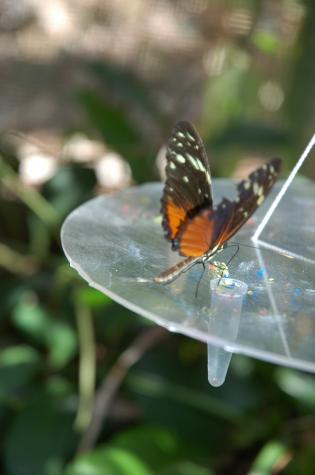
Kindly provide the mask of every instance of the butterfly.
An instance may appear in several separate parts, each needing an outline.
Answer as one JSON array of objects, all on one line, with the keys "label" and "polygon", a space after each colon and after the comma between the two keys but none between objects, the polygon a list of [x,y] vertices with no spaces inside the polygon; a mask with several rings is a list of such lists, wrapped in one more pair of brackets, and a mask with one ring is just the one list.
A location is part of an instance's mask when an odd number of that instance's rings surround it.
[{"label": "butterfly", "polygon": [[204,263],[211,260],[213,256],[224,248],[231,237],[235,235],[263,202],[277,179],[281,165],[281,158],[272,159],[249,175],[247,179],[240,182],[237,186],[238,195],[234,201],[224,198],[215,208],[213,204],[210,166],[208,158],[201,138],[191,123],[182,120],[174,126],[168,141],[166,155],[166,179],[161,200],[162,225],[165,232],[165,238],[170,241],[173,249],[186,258],[174,266],[163,272],[154,278],[154,283],[167,284],[175,280],[181,273],[185,272],[197,263]]}]

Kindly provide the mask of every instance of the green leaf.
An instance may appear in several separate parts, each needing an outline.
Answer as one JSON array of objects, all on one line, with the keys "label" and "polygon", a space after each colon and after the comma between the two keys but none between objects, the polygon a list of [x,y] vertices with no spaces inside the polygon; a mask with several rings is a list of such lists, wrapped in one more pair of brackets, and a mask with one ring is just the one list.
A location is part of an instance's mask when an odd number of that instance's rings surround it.
[{"label": "green leaf", "polygon": [[315,406],[315,380],[314,376],[309,375],[285,368],[280,368],[276,373],[276,380],[278,384],[284,392],[297,400],[301,403],[305,404],[314,408]]},{"label": "green leaf", "polygon": [[314,445],[310,437],[309,445],[305,446],[305,442],[299,452],[294,454],[295,456],[293,457],[283,473],[286,475],[314,475],[315,457]]},{"label": "green leaf", "polygon": [[141,108],[143,112],[147,112],[151,115],[160,115],[160,114],[153,100],[151,91],[143,81],[129,70],[112,64],[101,62],[91,64],[91,68],[107,87],[111,92],[114,91],[122,102],[123,101],[131,105],[135,108]]},{"label": "green leaf", "polygon": [[170,467],[164,471],[163,471],[161,475],[214,475],[213,471],[209,469],[196,464],[192,462],[190,462],[182,461],[175,465]]},{"label": "green leaf", "polygon": [[60,321],[50,322],[50,331],[47,332],[47,336],[46,340],[49,348],[49,362],[53,368],[61,368],[69,362],[74,355],[76,351],[77,345],[77,341],[75,333],[71,327],[65,323]]},{"label": "green leaf", "polygon": [[271,441],[266,444],[259,453],[248,475],[270,475],[274,472],[274,468],[279,461],[288,453],[288,451],[284,444],[276,441]]},{"label": "green leaf", "polygon": [[45,342],[46,329],[49,324],[49,317],[45,310],[39,305],[35,294],[30,292],[25,292],[21,297],[13,312],[12,319],[13,317],[13,322],[17,328],[30,337],[35,341],[40,342]]},{"label": "green leaf", "polygon": [[258,48],[263,52],[271,55],[276,54],[279,52],[279,48],[281,45],[280,41],[273,32],[267,30],[259,29],[254,33],[253,37],[253,41],[257,48]]},{"label": "green leaf", "polygon": [[84,454],[68,467],[64,474],[65,475],[153,475],[153,473],[138,457],[124,449],[109,447],[103,447],[88,454]]},{"label": "green leaf", "polygon": [[99,130],[105,139],[107,144],[123,155],[126,155],[130,146],[137,144],[139,140],[139,136],[136,130],[121,109],[113,106],[101,99],[95,92],[85,91],[80,94],[79,98],[87,113],[92,122]]},{"label": "green leaf", "polygon": [[122,157],[128,161],[132,169],[133,176],[136,181],[141,182],[147,181],[152,175],[153,163],[157,151],[150,148],[151,140],[147,145],[144,134],[136,127],[134,119],[130,116],[130,107],[117,107],[116,103],[113,105],[93,91],[84,91],[79,94],[79,99],[85,110],[92,124],[103,136],[107,146],[119,153]]},{"label": "green leaf", "polygon": [[28,336],[34,341],[43,345],[49,350],[49,362],[53,368],[62,368],[74,356],[77,345],[76,335],[74,331],[69,325],[62,321],[53,319],[40,305],[35,294],[26,291],[13,311],[13,321],[16,327]]},{"label": "green leaf", "polygon": [[38,363],[39,359],[38,353],[32,348],[27,346],[22,345],[8,348],[0,352],[0,365],[12,366],[20,364],[31,364]]},{"label": "green leaf", "polygon": [[5,441],[5,451],[4,456],[7,475],[59,475],[61,466],[64,464],[65,458],[69,456],[78,440],[72,430],[73,416],[66,411],[63,407],[58,407],[58,399],[52,400],[48,395],[41,395],[17,414],[12,423]]},{"label": "green leaf", "polygon": [[0,400],[8,400],[18,393],[19,390],[32,380],[38,371],[40,366],[40,357],[34,349],[25,345],[21,345],[2,350],[0,353]]},{"label": "green leaf", "polygon": [[90,287],[83,287],[78,289],[76,293],[76,299],[78,302],[87,306],[91,309],[97,309],[106,307],[112,305],[113,301],[110,298],[99,291]]},{"label": "green leaf", "polygon": [[96,179],[94,171],[77,165],[69,165],[60,168],[51,180],[47,183],[45,185],[43,189],[45,196],[58,212],[59,216],[64,217],[77,206],[94,196],[94,190],[96,183]]},{"label": "green leaf", "polygon": [[206,414],[211,415],[215,414],[216,416],[226,420],[236,421],[241,414],[240,410],[229,403],[221,400],[208,394],[203,391],[192,389],[188,386],[176,384],[172,381],[167,381],[160,378],[155,378],[150,375],[142,374],[134,370],[128,375],[127,384],[136,391],[142,392],[147,395],[160,397],[175,401],[179,404],[202,411]]},{"label": "green leaf", "polygon": [[128,451],[134,454],[149,466],[152,470],[157,471],[168,464],[178,460],[179,457],[185,453],[183,446],[180,444],[178,438],[165,428],[154,426],[144,425],[142,426],[126,430],[113,438],[111,445]]}]

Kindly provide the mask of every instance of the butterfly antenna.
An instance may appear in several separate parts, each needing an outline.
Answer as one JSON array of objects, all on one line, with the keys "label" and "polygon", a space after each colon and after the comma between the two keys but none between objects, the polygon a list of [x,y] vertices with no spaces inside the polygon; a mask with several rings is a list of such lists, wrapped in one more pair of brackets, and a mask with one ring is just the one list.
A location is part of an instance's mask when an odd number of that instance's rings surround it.
[{"label": "butterfly antenna", "polygon": [[[259,246],[250,245],[242,243],[238,243],[234,241],[230,241],[230,246],[228,243],[225,247],[225,249],[231,247],[237,246],[245,247],[257,250],[263,250],[264,254],[266,252],[274,253],[275,251],[272,249],[263,248],[265,249],[263,249]],[[285,253],[283,250],[283,255],[285,255]]]},{"label": "butterfly antenna", "polygon": [[[235,241],[230,241],[226,246],[226,248],[230,247],[234,246],[233,247],[238,245],[238,246],[251,248],[254,249],[262,249],[258,246],[250,245],[249,244],[239,243]],[[272,251],[268,250],[266,251],[270,251],[270,252]],[[229,245],[230,244],[232,245]],[[264,250],[265,252],[265,249]]]}]

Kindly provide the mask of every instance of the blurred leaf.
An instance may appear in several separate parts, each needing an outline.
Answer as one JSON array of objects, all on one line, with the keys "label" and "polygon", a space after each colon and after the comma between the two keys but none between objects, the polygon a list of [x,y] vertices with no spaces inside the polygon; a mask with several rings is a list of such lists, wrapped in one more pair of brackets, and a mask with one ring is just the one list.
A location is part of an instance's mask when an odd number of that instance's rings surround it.
[{"label": "blurred leaf", "polygon": [[284,457],[288,456],[288,451],[285,445],[279,442],[275,441],[270,441],[265,445],[259,453],[254,462],[251,468],[248,473],[248,475],[272,475],[276,466]]},{"label": "blurred leaf", "polygon": [[115,436],[111,441],[111,445],[127,451],[135,455],[155,472],[157,472],[167,465],[174,462],[180,457],[185,455],[185,450],[178,440],[175,435],[171,434],[167,429],[156,426],[143,425],[143,426],[138,427],[127,430]]},{"label": "blurred leaf", "polygon": [[177,464],[173,466],[171,466],[162,472],[161,475],[214,475],[213,471],[209,469],[196,464],[195,463],[182,461]]},{"label": "blurred leaf", "polygon": [[50,231],[44,223],[35,215],[30,215],[32,216],[28,216],[28,222],[30,238],[29,241],[30,252],[39,260],[44,261],[48,259],[50,253],[50,249],[51,243],[53,237]]},{"label": "blurred leaf", "polygon": [[2,278],[0,288],[0,303],[1,301],[0,322],[5,319],[6,313],[11,311],[16,306],[25,290],[24,286],[25,284],[24,280],[20,280],[15,276],[9,275],[7,274],[5,278]]},{"label": "blurred leaf", "polygon": [[69,466],[64,473],[64,475],[153,475],[153,473],[138,457],[127,451],[122,449],[110,447],[104,447],[87,454],[78,457],[76,461]]},{"label": "blurred leaf", "polygon": [[279,38],[271,31],[269,31],[265,29],[257,29],[254,34],[252,38],[255,45],[263,52],[269,54],[276,54],[279,52],[279,48],[281,44]]},{"label": "blurred leaf", "polygon": [[[222,130],[227,122],[240,114],[242,103],[239,99],[238,91],[240,86],[244,81],[244,70],[239,68],[234,64],[224,72],[216,79],[209,80],[206,86],[206,90],[204,98],[202,117],[201,125],[201,129],[209,135],[216,133]],[[215,110],[215,114],[212,112]]]},{"label": "blurred leaf", "polygon": [[172,381],[166,380],[163,378],[152,377],[151,375],[136,373],[132,370],[132,375],[128,376],[128,382],[133,389],[139,391],[156,396],[162,397],[179,402],[182,404],[195,408],[208,414],[216,415],[218,417],[229,420],[235,420],[241,414],[239,410],[228,403],[199,390],[192,389],[192,387],[176,384]]},{"label": "blurred leaf", "polygon": [[128,107],[125,110],[109,103],[93,91],[85,91],[80,94],[79,98],[89,117],[95,128],[99,130],[108,146],[120,154],[131,165],[133,176],[137,182],[147,181],[153,174],[153,162],[156,155],[156,150],[149,149],[149,144],[145,144],[143,140],[140,131],[136,128],[134,119],[129,118]]},{"label": "blurred leaf", "polygon": [[76,350],[76,336],[74,331],[69,325],[64,322],[52,319],[46,311],[39,304],[35,295],[31,293],[25,293],[15,308],[13,314],[13,321],[16,327],[30,337],[34,341],[46,346],[49,350],[49,361],[52,367],[57,368],[63,367],[73,356]]},{"label": "blurred leaf", "polygon": [[144,326],[147,326],[147,323],[151,324],[148,320],[146,321],[141,317],[113,301],[106,307],[106,314],[102,308],[97,309],[95,324],[95,332],[98,337],[98,340],[106,340],[112,345],[117,346],[128,332],[136,332]]},{"label": "blurred leaf", "polygon": [[12,315],[15,326],[31,337],[35,341],[43,343],[45,342],[47,329],[49,322],[49,318],[46,312],[38,303],[35,294],[29,292],[23,294],[15,308]]},{"label": "blurred leaf", "polygon": [[27,346],[21,345],[22,346],[11,347],[1,351],[0,354],[0,364],[9,366],[19,364],[33,364],[39,362],[39,357],[36,351],[32,348]]},{"label": "blurred leaf", "polygon": [[80,358],[79,365],[79,401],[76,419],[75,422],[75,426],[78,431],[83,432],[89,426],[93,413],[93,409],[95,386],[96,362],[96,354],[93,318],[89,308],[86,305],[76,302],[76,317],[78,333]]},{"label": "blurred leaf", "polygon": [[91,68],[98,76],[102,81],[102,82],[109,90],[111,94],[116,94],[121,101],[125,101],[131,104],[136,108],[140,108],[155,116],[159,113],[152,97],[151,91],[144,82],[131,71],[117,65],[101,62],[97,63],[91,64]]},{"label": "blurred leaf", "polygon": [[251,122],[241,121],[230,122],[225,129],[222,129],[211,142],[214,147],[218,148],[237,145],[238,146],[254,147],[259,146],[266,148],[267,147],[272,147],[281,146],[287,143],[289,139],[288,135],[280,128],[273,125],[269,125],[264,123],[253,120]]},{"label": "blurred leaf", "polygon": [[51,180],[44,185],[43,192],[58,213],[61,218],[65,218],[67,214],[77,206],[94,196],[94,189],[96,185],[96,178],[93,170],[81,166],[73,165],[69,165],[60,168]]},{"label": "blurred leaf", "polygon": [[[82,475],[86,473],[122,475],[130,473],[132,475],[140,473],[160,474],[169,473],[188,474],[188,468],[191,468],[191,475],[209,475],[210,473],[196,466],[192,463],[187,463],[185,472],[185,464],[179,464],[177,471],[175,469],[177,463],[188,455],[187,450],[169,431],[162,427],[143,425],[142,426],[125,430],[114,437],[108,445],[101,450],[97,450],[87,455],[83,455],[68,468],[65,475]],[[169,472],[167,468],[174,465],[174,471]],[[141,463],[138,467],[134,462],[140,463]],[[192,468],[196,468],[195,472]]]},{"label": "blurred leaf", "polygon": [[0,233],[1,239],[8,243],[21,240],[20,241],[24,240],[24,243],[27,239],[27,215],[25,212],[26,206],[17,201],[13,201],[4,197],[2,197],[0,201],[0,218],[1,226]]},{"label": "blurred leaf", "polygon": [[5,464],[8,475],[59,475],[61,466],[63,465],[65,459],[74,448],[77,438],[74,434],[72,428],[72,422],[73,416],[64,409],[60,407],[56,399],[52,400],[49,396],[41,395],[40,397],[36,397],[33,402],[16,415],[9,430],[5,443]]},{"label": "blurred leaf", "polygon": [[299,372],[285,368],[279,368],[276,373],[275,377],[278,384],[283,391],[287,394],[299,401],[300,403],[305,404],[315,409],[315,378],[313,375],[309,375]]},{"label": "blurred leaf", "polygon": [[31,381],[38,371],[40,366],[40,355],[32,348],[25,345],[20,345],[5,349],[0,352],[0,400],[8,400],[18,394],[18,391],[24,386]]},{"label": "blurred leaf", "polygon": [[[46,380],[45,388],[50,396],[55,398],[57,397],[61,398],[62,397],[66,397],[71,394],[77,392],[76,384],[73,384],[69,378],[63,377],[59,375],[52,375]],[[75,405],[76,407],[76,402]]]},{"label": "blurred leaf", "polygon": [[77,346],[77,342],[76,335],[73,329],[68,325],[64,322],[58,321],[51,321],[47,333],[47,345],[50,347],[49,360],[50,363],[53,368],[62,368],[74,355],[76,351]]},{"label": "blurred leaf", "polygon": [[[171,432],[179,436],[183,442],[189,446],[189,454],[198,457],[207,452],[207,457],[215,456],[220,447],[223,438],[226,433],[226,424],[238,421],[238,410],[231,405],[223,403],[211,393],[209,388],[208,393],[191,387],[192,372],[189,370],[189,383],[176,384],[171,379],[167,379],[160,375],[152,375],[153,367],[148,375],[135,370],[130,371],[125,384],[134,399],[140,405],[144,421],[150,424],[161,424]],[[198,444],[191,444],[191,441],[198,438]],[[187,366],[181,370],[188,375]],[[163,371],[167,371],[166,365],[162,365]],[[172,366],[174,358],[168,364]]]},{"label": "blurred leaf", "polygon": [[111,305],[113,301],[110,298],[99,291],[94,289],[90,287],[80,287],[76,292],[76,300],[81,304],[88,306],[92,310],[98,309],[102,309]]},{"label": "blurred leaf", "polygon": [[139,137],[137,132],[122,110],[107,103],[103,100],[95,93],[91,91],[85,91],[80,94],[79,98],[87,113],[92,122],[95,126],[102,134],[107,144],[115,150],[124,156],[128,156],[129,147],[136,144],[139,140]]},{"label": "blurred leaf", "polygon": [[310,440],[310,445],[305,447],[305,445],[301,448],[300,452],[295,454],[295,455],[287,466],[285,471],[285,475],[314,475],[315,459],[314,442]]},{"label": "blurred leaf", "polygon": [[0,176],[2,184],[9,190],[18,196],[22,202],[24,202],[34,214],[38,216],[48,228],[53,229],[59,221],[57,213],[51,203],[44,198],[41,193],[36,190],[25,185],[20,179],[17,173],[0,157]]}]

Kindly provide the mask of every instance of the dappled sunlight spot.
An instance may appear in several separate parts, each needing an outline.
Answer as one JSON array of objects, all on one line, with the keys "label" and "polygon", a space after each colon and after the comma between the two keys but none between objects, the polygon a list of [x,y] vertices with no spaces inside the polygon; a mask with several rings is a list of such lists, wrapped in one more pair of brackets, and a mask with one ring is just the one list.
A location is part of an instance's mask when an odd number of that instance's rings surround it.
[{"label": "dappled sunlight spot", "polygon": [[298,34],[301,23],[303,20],[306,13],[306,6],[301,3],[295,2],[288,2],[283,12],[283,16],[282,20],[281,29],[283,36],[285,40],[289,45],[293,43],[296,39]]},{"label": "dappled sunlight spot", "polygon": [[207,74],[211,76],[216,76],[222,73],[223,68],[225,63],[226,55],[226,46],[222,44],[218,44],[218,45],[212,48],[207,51],[203,58],[203,62],[204,68]]},{"label": "dappled sunlight spot", "polygon": [[186,46],[192,41],[193,31],[188,28],[187,29],[186,16],[181,8],[174,8],[166,2],[167,3],[159,3],[157,2],[146,19],[146,27],[145,25],[146,34],[151,37],[151,40],[161,47],[173,45],[176,44],[181,47]]},{"label": "dappled sunlight spot", "polygon": [[42,149],[40,145],[30,141],[29,142],[27,137],[21,137],[17,136],[17,138],[21,138],[24,140],[17,147],[17,156],[20,162],[19,167],[19,173],[21,181],[26,185],[35,186],[39,186],[45,183],[55,175],[58,167],[58,159],[54,154]]},{"label": "dappled sunlight spot", "polygon": [[22,182],[28,185],[35,186],[41,185],[47,181],[54,176],[58,168],[58,164],[56,158],[51,155],[38,151],[34,151],[34,152],[30,154],[23,157],[20,162],[19,171],[20,177]]},{"label": "dappled sunlight spot", "polygon": [[33,19],[34,13],[33,7],[30,2],[24,1],[12,2],[12,0],[1,0],[0,28],[3,31],[7,31],[14,30],[18,28],[23,26]]},{"label": "dappled sunlight spot", "polygon": [[267,81],[258,89],[258,95],[261,105],[267,110],[271,112],[277,112],[281,107],[284,101],[285,96],[283,90],[280,85],[276,82],[272,81]]},{"label": "dappled sunlight spot", "polygon": [[[113,37],[113,32],[111,27],[105,29],[100,25],[91,25],[82,33],[81,40],[81,44],[79,48],[81,51],[97,57],[101,54],[104,54],[104,51],[108,49],[115,48]],[[71,48],[78,49],[78,45],[73,44]]]},{"label": "dappled sunlight spot", "polygon": [[48,130],[38,130],[36,134],[28,135],[18,131],[13,130],[8,132],[8,138],[15,150],[16,155],[19,161],[19,166],[18,171],[21,182],[30,186],[39,186],[43,184],[53,177],[58,169],[59,163],[60,137]]},{"label": "dappled sunlight spot", "polygon": [[63,0],[56,0],[53,2],[42,2],[39,0],[32,0],[36,4],[37,14],[39,18],[41,26],[47,34],[55,36],[59,36],[65,39],[72,36],[74,32],[75,28],[74,21],[74,16],[71,11],[68,3]]},{"label": "dappled sunlight spot", "polygon": [[132,180],[132,174],[131,169],[128,163],[118,154],[114,152],[107,153],[101,158],[97,162],[95,166],[95,171],[98,182],[100,186],[108,190],[122,189],[130,185]]},{"label": "dappled sunlight spot", "polygon": [[209,4],[208,0],[182,0],[182,4],[184,9],[189,13],[194,14],[201,14],[208,8]]},{"label": "dappled sunlight spot", "polygon": [[101,157],[105,152],[105,147],[101,142],[94,140],[89,139],[85,134],[81,133],[76,133],[71,136],[66,142],[63,148],[62,153],[63,157],[64,157],[75,162],[89,162],[97,159]]},{"label": "dappled sunlight spot", "polygon": [[231,11],[227,11],[223,24],[227,32],[239,36],[244,36],[248,34],[252,26],[252,22],[253,22],[251,13],[246,9],[240,9],[242,8]]},{"label": "dappled sunlight spot", "polygon": [[165,169],[166,165],[166,146],[162,146],[159,150],[156,157],[155,163],[159,173],[160,178],[164,181],[166,177]]}]

